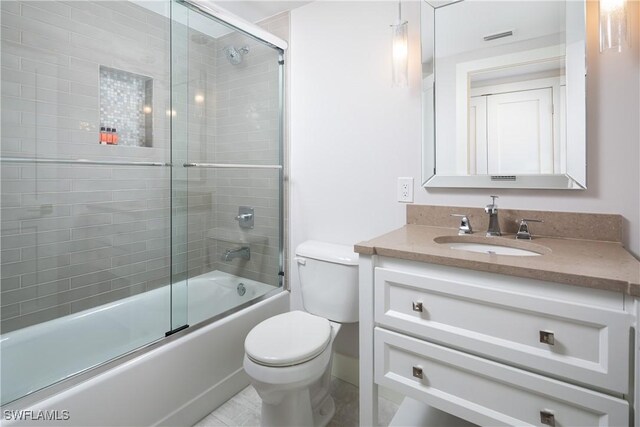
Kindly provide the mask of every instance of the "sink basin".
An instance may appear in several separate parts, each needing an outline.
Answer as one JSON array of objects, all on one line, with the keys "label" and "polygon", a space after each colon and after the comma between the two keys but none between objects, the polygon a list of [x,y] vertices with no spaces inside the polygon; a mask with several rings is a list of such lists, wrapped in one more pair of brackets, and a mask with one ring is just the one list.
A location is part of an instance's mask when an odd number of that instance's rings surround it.
[{"label": "sink basin", "polygon": [[498,245],[478,243],[450,243],[447,245],[452,249],[491,254],[517,256],[539,256],[542,254],[528,250]]},{"label": "sink basin", "polygon": [[439,244],[450,248],[456,250],[488,254],[515,256],[540,256],[551,251],[549,248],[529,242],[524,242],[513,239],[497,237],[491,237],[475,236],[443,236],[435,238],[434,241]]}]

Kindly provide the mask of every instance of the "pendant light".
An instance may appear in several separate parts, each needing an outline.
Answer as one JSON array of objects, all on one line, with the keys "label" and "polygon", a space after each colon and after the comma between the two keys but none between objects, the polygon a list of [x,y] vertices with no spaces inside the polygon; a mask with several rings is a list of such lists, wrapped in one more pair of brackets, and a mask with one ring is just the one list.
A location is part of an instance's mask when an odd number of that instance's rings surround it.
[{"label": "pendant light", "polygon": [[408,87],[408,21],[402,21],[401,6],[400,0],[398,3],[398,19],[396,24],[391,25],[392,31],[392,83],[393,87]]},{"label": "pendant light", "polygon": [[611,50],[621,52],[624,48],[628,47],[628,34],[629,30],[627,18],[627,0],[600,0],[599,4],[600,52]]}]

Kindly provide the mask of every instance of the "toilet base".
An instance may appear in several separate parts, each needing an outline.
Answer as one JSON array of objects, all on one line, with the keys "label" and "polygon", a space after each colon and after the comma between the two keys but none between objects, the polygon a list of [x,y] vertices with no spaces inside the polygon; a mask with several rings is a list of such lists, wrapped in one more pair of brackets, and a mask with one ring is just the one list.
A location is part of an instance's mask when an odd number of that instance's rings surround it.
[{"label": "toilet base", "polygon": [[324,401],[314,413],[313,412],[314,425],[320,427],[325,427],[331,420],[335,414],[335,403],[331,395],[327,395]]},{"label": "toilet base", "polygon": [[322,403],[314,410],[311,406],[311,400],[308,389],[290,393],[284,396],[282,400],[277,404],[270,404],[263,401],[261,412],[261,427],[325,427],[331,420],[335,414],[335,404],[333,399],[328,393],[325,397]]},{"label": "toilet base", "polygon": [[295,426],[308,427],[313,427],[313,416],[309,394],[308,390],[299,390],[296,392],[286,393],[278,404],[269,404],[263,400],[261,414],[261,427]]}]

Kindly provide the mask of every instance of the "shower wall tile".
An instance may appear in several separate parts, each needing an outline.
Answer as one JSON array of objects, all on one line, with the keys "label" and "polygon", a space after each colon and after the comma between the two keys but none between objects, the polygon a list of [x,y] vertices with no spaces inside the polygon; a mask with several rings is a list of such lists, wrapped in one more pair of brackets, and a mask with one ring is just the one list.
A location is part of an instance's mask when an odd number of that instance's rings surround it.
[{"label": "shower wall tile", "polygon": [[14,318],[20,314],[20,305],[18,304],[9,304],[11,305],[6,305],[2,307],[2,310],[0,310],[0,320],[4,321],[5,319],[9,319]]},{"label": "shower wall tile", "polygon": [[[0,152],[2,156],[53,158],[87,158],[101,160],[166,162],[170,159],[168,106],[170,102],[170,20],[131,3],[118,1],[105,2],[17,1],[0,1],[2,13],[2,137]],[[0,332],[4,333],[157,287],[169,283],[169,168],[156,168],[31,164],[15,165],[3,164],[1,170],[2,280],[0,284],[2,320]],[[98,144],[100,97],[99,78],[101,65],[152,78],[154,85],[152,122],[153,147],[102,146]]]},{"label": "shower wall tile", "polygon": [[90,285],[82,288],[66,290],[61,290],[53,295],[43,296],[33,299],[21,303],[21,311],[23,314],[27,314],[35,312],[60,305],[62,303],[67,303],[90,297],[110,290],[110,282],[94,282]]},{"label": "shower wall tile", "polygon": [[[10,331],[30,326],[36,324],[41,323],[61,317],[71,314],[71,308],[69,304],[63,304],[50,308],[27,314],[21,314],[18,316],[14,316],[10,318],[2,319],[2,324],[4,331]],[[2,306],[2,310],[6,309]]]},{"label": "shower wall tile", "polygon": [[21,257],[21,251],[18,249],[12,249],[8,250],[4,250],[0,251],[0,256],[4,262],[9,263],[20,261]]},{"label": "shower wall tile", "polygon": [[8,12],[16,14],[20,14],[20,5],[16,2],[0,2],[0,9],[3,13]]},{"label": "shower wall tile", "polygon": [[[238,34],[232,34],[218,39],[216,94],[216,137],[213,156],[219,162],[235,163],[276,164],[280,162],[278,79],[277,55],[272,50]],[[251,244],[251,261],[221,261],[222,254],[233,245],[221,241],[214,252],[210,254],[210,261],[216,269],[273,285],[278,285],[279,247],[279,174],[277,170],[223,170],[216,173],[215,216],[214,227],[233,230],[239,229],[235,219],[239,206],[252,206],[255,210],[255,227],[247,233],[264,238],[264,244]],[[284,13],[257,24],[288,41],[289,23],[289,13]],[[245,45],[250,49],[239,65],[232,65],[226,60],[224,49],[228,46],[240,47]]]},{"label": "shower wall tile", "polygon": [[[184,123],[185,128],[181,154],[188,162],[215,162],[212,156],[215,139],[215,107],[214,98],[216,71],[214,66],[218,40],[190,29],[186,34],[188,41],[187,59],[188,71],[185,75],[188,81],[184,95],[185,106],[188,114]],[[214,212],[213,207],[213,198],[216,191],[215,171],[205,169],[189,169],[184,177],[186,185],[177,195],[183,209],[176,212],[176,222],[181,225],[176,231],[178,245],[174,249],[174,270],[186,277],[198,276],[214,268],[208,261],[207,252],[217,244],[206,237],[209,229],[213,227]]]},{"label": "shower wall tile", "polygon": [[131,296],[145,291],[146,289],[144,283],[137,283],[125,288],[116,289],[86,298],[77,300],[70,304],[70,308],[71,312],[77,312],[89,309],[98,306],[106,304]]}]

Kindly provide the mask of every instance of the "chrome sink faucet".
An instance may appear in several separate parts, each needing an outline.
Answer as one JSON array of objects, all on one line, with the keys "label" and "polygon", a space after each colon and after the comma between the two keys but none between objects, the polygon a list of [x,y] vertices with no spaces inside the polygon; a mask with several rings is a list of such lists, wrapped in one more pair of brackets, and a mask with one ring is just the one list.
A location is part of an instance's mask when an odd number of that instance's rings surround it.
[{"label": "chrome sink faucet", "polygon": [[529,230],[529,222],[534,222],[541,223],[545,222],[543,220],[533,219],[520,219],[520,223],[518,231],[516,235],[516,239],[532,240],[532,235]]},{"label": "chrome sink faucet", "polygon": [[460,227],[459,225],[458,234],[461,235],[469,235],[473,233],[471,223],[467,214],[451,214],[449,215],[453,217],[457,217],[461,218]]},{"label": "chrome sink faucet", "polygon": [[501,236],[500,227],[498,217],[498,208],[494,200],[499,197],[492,194],[492,204],[486,205],[485,210],[486,213],[489,214],[489,225],[486,233],[486,237]]}]

